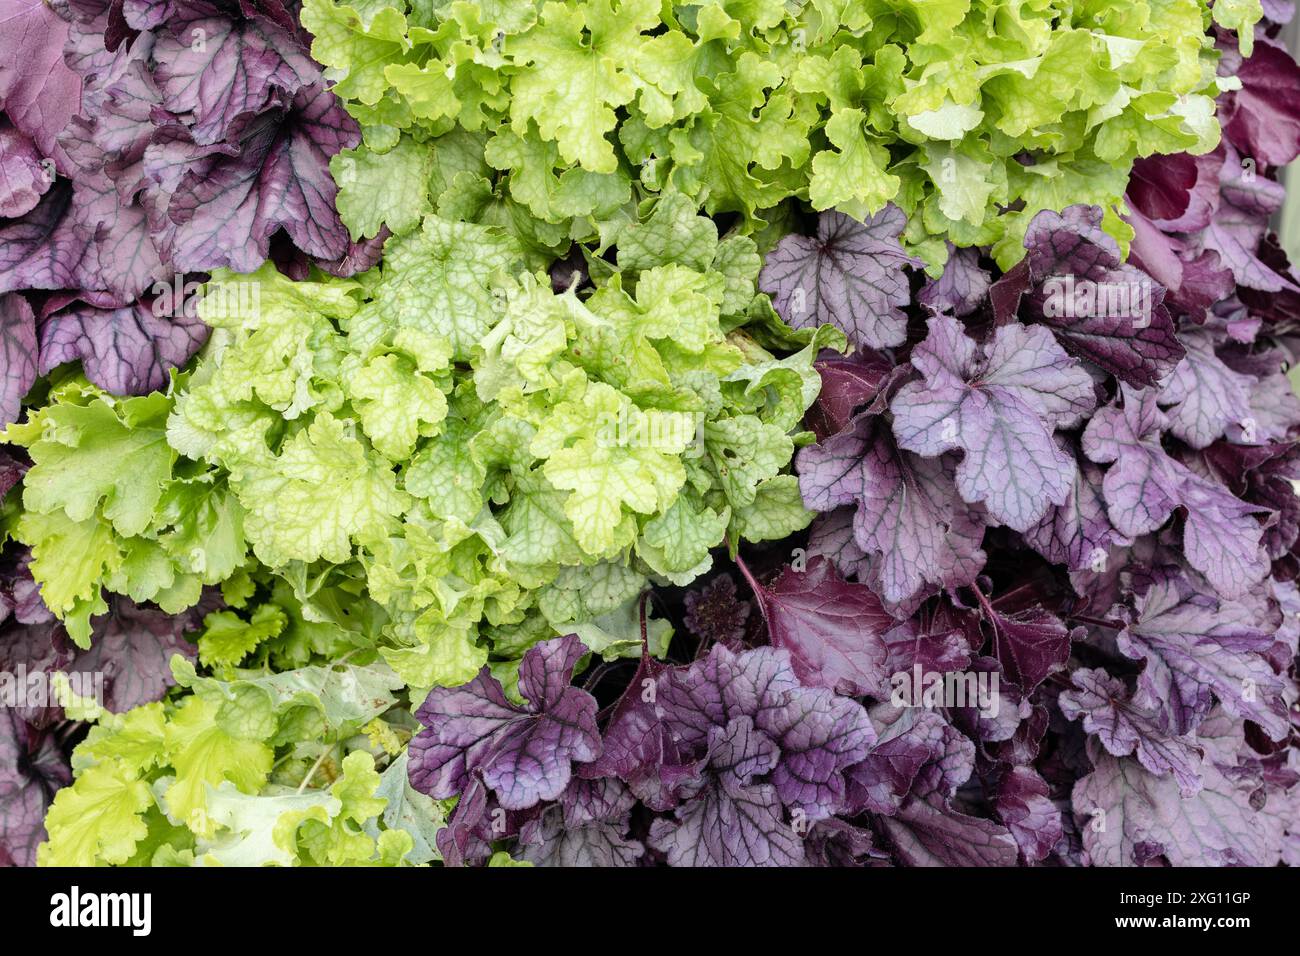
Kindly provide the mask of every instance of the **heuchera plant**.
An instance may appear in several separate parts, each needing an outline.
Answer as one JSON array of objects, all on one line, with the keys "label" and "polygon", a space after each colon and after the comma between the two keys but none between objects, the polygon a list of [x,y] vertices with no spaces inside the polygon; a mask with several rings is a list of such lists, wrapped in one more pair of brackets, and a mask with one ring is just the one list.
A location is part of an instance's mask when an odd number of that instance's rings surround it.
[{"label": "heuchera plant", "polygon": [[[1275,865],[1300,859],[1297,700],[1300,404],[1287,383],[1300,321],[1300,280],[1267,228],[1283,197],[1276,169],[1300,152],[1299,73],[1253,2],[1100,11],[1064,2],[1012,14],[1003,7],[672,6],[639,3],[342,5],[306,0],[301,20],[272,0],[200,7],[81,1],[60,8],[81,86],[81,105],[52,141],[74,159],[95,148],[131,97],[91,93],[152,89],[143,153],[115,152],[99,171],[140,187],[116,203],[140,210],[158,260],[211,275],[199,311],[209,344],[192,368],[157,373],[166,390],[124,400],[89,360],[42,380],[0,458],[0,670],[109,675],[102,701],[73,696],[10,712],[0,727],[0,852],[13,861],[84,865]],[[2,298],[14,369],[41,375],[45,329],[83,289]],[[19,170],[43,149],[22,96],[5,95]],[[41,210],[60,180],[8,196],[17,220]]]}]

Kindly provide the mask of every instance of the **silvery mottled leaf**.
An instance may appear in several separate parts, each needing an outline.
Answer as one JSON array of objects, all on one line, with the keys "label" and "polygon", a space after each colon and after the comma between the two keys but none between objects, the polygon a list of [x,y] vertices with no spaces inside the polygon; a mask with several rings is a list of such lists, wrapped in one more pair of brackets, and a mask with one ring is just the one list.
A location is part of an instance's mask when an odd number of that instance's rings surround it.
[{"label": "silvery mottled leaf", "polygon": [[906,337],[906,318],[901,308],[908,304],[910,288],[905,266],[920,267],[921,261],[905,253],[897,240],[907,222],[901,210],[890,204],[864,223],[832,210],[820,214],[816,238],[790,234],[768,256],[759,277],[759,289],[769,294],[778,313],[792,328],[807,328],[829,323],[844,331],[854,345],[880,349],[902,344]]},{"label": "silvery mottled leaf", "polygon": [[1039,521],[1051,505],[1060,505],[1068,494],[1077,469],[1074,460],[1062,452],[1054,440],[1054,430],[1077,424],[1094,406],[1093,382],[1077,361],[1067,356],[1045,327],[999,326],[986,346],[977,346],[955,319],[943,316],[930,319],[928,337],[912,351],[912,362],[925,380],[905,384],[891,403],[894,433],[900,447],[929,459],[960,448],[965,454],[956,471],[957,488],[965,501],[983,503],[994,520],[1023,532]]}]

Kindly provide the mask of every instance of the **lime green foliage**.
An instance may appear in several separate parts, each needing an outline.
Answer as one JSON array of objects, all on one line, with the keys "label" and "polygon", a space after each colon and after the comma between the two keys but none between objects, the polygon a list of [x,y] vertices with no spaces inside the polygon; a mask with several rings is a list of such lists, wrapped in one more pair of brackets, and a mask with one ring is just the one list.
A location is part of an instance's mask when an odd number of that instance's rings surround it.
[{"label": "lime green foliage", "polygon": [[70,635],[84,648],[90,645],[90,616],[107,611],[104,590],[126,595],[137,601],[153,601],[169,613],[179,612],[197,603],[203,586],[227,580],[245,561],[244,510],[214,469],[179,458],[167,442],[166,423],[173,401],[162,393],[124,399],[114,398],[76,377],[51,389],[48,404],[31,411],[26,422],[12,426],[0,438],[26,448],[34,464],[23,481],[23,511],[12,534],[32,549],[32,571],[48,607],[64,621]]},{"label": "lime green foliage", "polygon": [[[165,430],[173,450],[217,469],[245,511],[243,527],[253,553],[270,571],[301,578],[255,610],[210,614],[199,643],[202,664],[228,668],[254,661],[278,663],[294,600],[318,620],[331,618],[313,608],[312,588],[350,580],[357,603],[373,608],[366,626],[343,622],[361,647],[377,642],[384,659],[414,688],[463,683],[488,662],[509,687],[518,657],[537,640],[577,630],[592,651],[608,657],[639,654],[640,630],[634,604],[651,574],[683,584],[710,567],[710,550],[729,540],[781,538],[809,521],[787,467],[801,435],[798,423],[820,387],[812,363],[820,348],[845,344],[831,328],[794,334],[783,327],[754,285],[760,260],[751,238],[723,237],[684,195],[668,194],[618,233],[616,264],[593,261],[594,291],[554,290],[547,277],[530,273],[521,243],[504,228],[427,216],[418,230],[390,241],[382,266],[354,280],[291,281],[267,266],[253,277],[217,276],[209,302],[223,303],[223,282],[257,281],[256,309],[200,312],[216,329],[209,355],[180,390]],[[656,623],[649,634],[659,650],[670,634]],[[789,354],[778,357],[760,343],[779,339]]]},{"label": "lime green foliage", "polygon": [[435,856],[428,841],[444,819],[443,807],[427,798],[395,789],[394,769],[405,782],[404,757],[380,774],[359,730],[380,724],[399,737],[409,717],[401,711],[400,681],[383,662],[300,668],[279,673],[232,671],[228,680],[198,676],[189,661],[173,658],[174,677],[190,693],[117,715],[103,714],[74,755],[75,783],[59,792],[47,818],[48,841],[38,850],[41,865],[392,865],[427,862]]},{"label": "lime green foliage", "polygon": [[[1004,268],[1021,258],[1023,230],[1037,211],[1085,201],[1108,208],[1107,226],[1123,243],[1129,236],[1118,214],[1132,161],[1141,155],[1210,150],[1219,140],[1212,100],[1218,90],[1207,0],[1115,4],[1090,0],[871,0],[855,3],[708,0],[702,3],[661,4],[655,0],[603,0],[358,4],[305,0],[301,20],[315,38],[311,52],[337,79],[336,91],[363,126],[364,143],[333,160],[341,213],[355,237],[375,235],[383,224],[400,236],[416,230],[424,213],[500,227],[536,262],[563,253],[572,240],[605,242],[643,198],[671,188],[710,213],[739,212],[744,230],[760,229],[790,198],[862,217],[893,200],[909,215],[908,243],[935,263],[944,257],[944,236],[962,245],[991,245]],[[1214,22],[1238,30],[1246,53],[1261,10],[1258,0],[1220,0],[1212,7]]]}]

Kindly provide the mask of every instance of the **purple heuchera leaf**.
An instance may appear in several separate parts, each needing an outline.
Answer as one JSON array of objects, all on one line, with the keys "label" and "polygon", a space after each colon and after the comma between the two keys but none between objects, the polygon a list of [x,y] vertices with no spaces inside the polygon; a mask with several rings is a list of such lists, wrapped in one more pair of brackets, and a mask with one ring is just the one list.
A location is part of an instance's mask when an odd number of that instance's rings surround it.
[{"label": "purple heuchera leaf", "polygon": [[183,313],[175,316],[158,317],[148,303],[137,301],[119,308],[100,308],[84,303],[77,303],[45,320],[41,328],[40,373],[46,374],[61,363],[80,360],[86,375],[92,382],[112,394],[142,394],[165,387],[171,369],[183,366],[206,341],[209,329],[198,319]]},{"label": "purple heuchera leaf", "polygon": [[348,235],[333,206],[338,191],[327,166],[332,155],[359,142],[359,127],[323,84],[300,89],[287,113],[267,113],[252,122],[242,136],[237,155],[212,154],[193,165],[181,179],[167,211],[174,226],[166,246],[173,260],[185,271],[207,271],[220,266],[246,272],[254,270],[268,257],[272,235],[282,227],[306,254],[325,259],[337,259],[349,249]]},{"label": "purple heuchera leaf", "polygon": [[978,513],[959,498],[954,482],[954,463],[949,456],[928,459],[900,449],[885,418],[863,413],[843,432],[800,451],[797,461],[802,496],[807,507],[824,513],[842,505],[856,505],[852,538],[863,555],[871,558],[869,577],[862,578],[889,606],[904,603],[924,590],[969,583],[983,565],[984,555],[979,549],[985,527]]},{"label": "purple heuchera leaf", "polygon": [[932,620],[925,623],[910,619],[902,622],[882,636],[888,649],[887,670],[891,675],[912,673],[918,665],[923,673],[933,672],[940,673],[963,670],[971,664],[971,647],[962,628],[951,626],[945,621]]},{"label": "purple heuchera leaf", "polygon": [[772,645],[789,651],[794,671],[801,683],[853,695],[882,694],[888,683],[884,668],[888,653],[880,635],[896,622],[868,587],[841,580],[832,563],[820,557],[809,560],[806,572],[786,568],[770,587],[759,584],[741,565],[760,605]]},{"label": "purple heuchera leaf", "polygon": [[1228,597],[1239,597],[1268,573],[1269,563],[1262,546],[1262,530],[1254,515],[1264,509],[1243,502],[1221,486],[1195,475],[1165,452],[1159,440],[1168,420],[1157,407],[1155,394],[1149,390],[1140,392],[1122,387],[1123,406],[1111,405],[1097,411],[1082,434],[1082,450],[1096,463],[1112,463],[1101,484],[1111,522],[1123,534],[1134,538],[1160,528],[1178,505],[1186,506],[1184,546],[1189,563],[1203,573],[1219,592]]},{"label": "purple heuchera leaf", "polygon": [[644,853],[644,845],[626,836],[628,817],[637,800],[620,781],[606,778],[595,780],[574,779],[558,802],[547,807],[539,816],[523,824],[520,831],[521,858],[538,866],[589,867],[634,866]]},{"label": "purple heuchera leaf", "polygon": [[607,724],[601,754],[594,761],[581,765],[578,772],[583,778],[618,777],[650,809],[662,811],[672,808],[678,802],[673,790],[679,781],[691,775],[687,758],[678,748],[657,704],[657,689],[668,668],[644,655],[635,674],[611,715]]},{"label": "purple heuchera leaf", "polygon": [[[982,745],[1005,743],[1014,739],[1022,724],[1032,716],[1033,708],[1024,692],[1003,674],[1009,668],[995,657],[982,655],[973,656],[965,674],[959,676],[963,683],[954,686],[950,693],[963,695],[954,702],[960,706],[947,707],[947,718],[956,727],[973,740]],[[924,702],[924,686],[921,692]],[[981,687],[980,680],[987,682]]]},{"label": "purple heuchera leaf", "polygon": [[1220,300],[1232,294],[1235,284],[1232,272],[1222,264],[1219,254],[1210,248],[1194,253],[1192,243],[1183,238],[1165,232],[1135,208],[1127,219],[1135,234],[1130,246],[1129,264],[1143,270],[1165,289],[1164,304],[1173,311],[1195,316],[1202,315]]},{"label": "purple heuchera leaf", "polygon": [[921,267],[922,261],[906,254],[897,240],[907,223],[902,211],[891,204],[862,223],[841,212],[829,211],[820,214],[816,238],[797,235],[786,236],[768,256],[759,278],[759,288],[770,295],[778,314],[793,328],[807,328],[829,323],[842,330],[854,345],[878,349],[902,344],[906,338],[906,317],[901,309],[909,303],[909,281],[904,266]]},{"label": "purple heuchera leaf", "polygon": [[683,788],[687,799],[675,812],[676,820],[657,819],[651,827],[649,844],[664,854],[670,866],[800,866],[804,861],[803,843],[794,823],[785,820],[775,786],[753,780],[773,770],[780,756],[777,745],[756,728],[751,717],[735,717],[724,726],[710,728],[705,756],[700,762],[698,776]]},{"label": "purple heuchera leaf", "polygon": [[386,226],[383,226],[374,238],[355,241],[349,240],[347,248],[341,256],[330,260],[318,259],[314,261],[321,269],[331,275],[342,278],[349,278],[369,270],[380,262],[384,245],[391,234]]},{"label": "purple heuchera leaf", "polygon": [[[870,831],[853,825],[837,818],[816,822],[809,831],[804,842],[806,862],[809,866],[832,867],[851,867],[861,865],[873,856],[873,839]],[[878,859],[874,863],[880,864],[882,860]],[[884,854],[874,854],[879,858]]]},{"label": "purple heuchera leaf", "polygon": [[984,609],[984,621],[991,634],[992,647],[1005,677],[1028,694],[1050,674],[1061,667],[1069,657],[1072,634],[1062,621],[1039,604],[1015,611],[1002,611],[994,604]]},{"label": "purple heuchera leaf", "polygon": [[1261,445],[1239,445],[1222,440],[1204,451],[1200,466],[1207,478],[1222,484],[1245,501],[1271,509],[1273,513],[1264,530],[1264,548],[1270,560],[1277,561],[1288,553],[1300,538],[1300,497],[1296,496],[1293,481],[1300,480],[1300,447],[1291,442],[1271,442]]},{"label": "purple heuchera leaf", "polygon": [[45,838],[44,817],[56,791],[72,782],[71,768],[52,735],[30,728],[11,708],[0,708],[0,865],[35,866],[36,848]]},{"label": "purple heuchera leaf", "polygon": [[[191,16],[211,16],[222,9],[235,6],[234,2],[226,3],[221,0],[112,0],[113,7],[119,8],[123,26],[135,30],[150,30],[184,14]],[[296,28],[296,21],[281,0],[238,0],[237,6],[242,15],[251,19],[255,18],[279,25],[288,31]]]},{"label": "purple heuchera leaf", "polygon": [[[1027,699],[1021,702],[1029,708],[1028,715],[1021,718],[1012,736],[1006,740],[986,742],[985,747],[990,757],[1002,764],[1017,766],[1030,764],[1038,761],[1052,716],[1042,703],[1032,703]],[[1048,695],[1040,693],[1034,696],[1033,700],[1042,699]]]},{"label": "purple heuchera leaf", "polygon": [[733,717],[746,716],[757,720],[765,709],[782,707],[785,695],[801,687],[788,653],[771,647],[736,653],[722,645],[716,645],[707,656],[688,667],[670,669],[658,683],[658,712],[676,745],[686,754],[696,753],[706,747],[711,730],[725,726]]},{"label": "purple heuchera leaf", "polygon": [[[21,378],[34,363],[43,369],[80,357],[90,378],[113,391],[144,391],[162,385],[169,367],[185,360],[199,344],[194,322],[167,323],[140,300],[153,283],[187,272],[196,277],[220,264],[251,272],[286,234],[295,254],[315,257],[323,268],[346,276],[377,262],[380,242],[352,244],[333,206],[336,189],[327,167],[331,155],[359,140],[359,129],[323,84],[321,71],[306,53],[309,39],[281,0],[193,3],[91,0],[56,5],[32,3],[0,25],[0,99],[7,115],[0,127],[0,291],[52,290],[110,313],[92,322],[84,310],[67,311],[42,324],[42,355],[10,363]],[[7,370],[5,420],[13,420],[13,374]],[[45,306],[41,318],[61,311]],[[200,29],[205,43],[192,43]]]},{"label": "purple heuchera leaf", "polygon": [[931,750],[911,781],[908,794],[893,814],[873,817],[873,825],[899,861],[908,866],[1013,866],[1018,858],[1017,844],[1010,831],[993,821],[968,815],[957,810],[951,802],[956,787],[970,777],[974,765],[975,749],[971,741],[939,718]]},{"label": "purple heuchera leaf", "polygon": [[1220,485],[1190,474],[1183,486],[1183,503],[1186,509],[1183,542],[1185,556],[1189,564],[1203,574],[1218,593],[1228,598],[1241,598],[1269,574],[1270,563],[1262,541],[1263,531],[1256,516],[1267,514],[1269,509],[1244,502],[1229,493]]},{"label": "purple heuchera leaf", "polygon": [[1281,207],[1285,194],[1281,185],[1259,174],[1252,163],[1247,165],[1231,145],[1225,141],[1218,149],[1225,155],[1219,170],[1219,196],[1212,220],[1203,232],[1196,234],[1190,247],[1193,252],[1209,249],[1217,252],[1224,266],[1230,269],[1238,285],[1271,293],[1296,288],[1292,279],[1277,272],[1257,256],[1258,248],[1267,231],[1270,219]]},{"label": "purple heuchera leaf", "polygon": [[123,596],[111,596],[109,613],[92,619],[93,639],[90,649],[78,651],[68,666],[69,672],[104,675],[104,706],[112,712],[121,713],[134,707],[160,699],[175,682],[169,663],[174,654],[194,660],[198,649],[183,636],[199,626],[201,616],[197,607],[190,612],[176,615],[168,614],[155,607],[138,605]]},{"label": "purple heuchera leaf", "polygon": [[1191,200],[1191,192],[1198,178],[1196,160],[1188,154],[1175,154],[1167,156],[1141,158],[1134,163],[1127,193],[1131,205],[1135,206],[1148,218],[1161,220],[1174,220],[1186,213]]},{"label": "purple heuchera leaf", "polygon": [[1186,355],[1160,389],[1158,401],[1165,408],[1169,430],[1193,448],[1204,448],[1223,435],[1228,426],[1246,422],[1252,418],[1250,399],[1254,379],[1233,371],[1215,354],[1215,339],[1210,331],[1192,329],[1179,336],[1186,349]]},{"label": "purple heuchera leaf", "polygon": [[905,384],[891,403],[894,433],[900,447],[929,459],[959,448],[965,455],[956,470],[957,489],[966,502],[982,502],[994,519],[1021,532],[1036,524],[1051,506],[1064,502],[1077,470],[1074,460],[1062,452],[1053,439],[1055,429],[1074,426],[1095,405],[1092,380],[1078,362],[1064,352],[1046,328],[1010,325],[997,328],[987,346],[977,346],[956,320],[941,315],[930,320],[928,337],[912,351],[912,362],[925,380]]},{"label": "purple heuchera leaf", "polygon": [[1155,775],[1172,774],[1177,781],[1183,796],[1190,796],[1201,788],[1200,768],[1202,751],[1193,738],[1171,734],[1159,711],[1143,709],[1134,704],[1123,681],[1107,674],[1104,670],[1081,668],[1070,676],[1075,689],[1059,694],[1060,711],[1069,720],[1083,719],[1083,730],[1096,736],[1111,755],[1118,757],[1135,755],[1142,766]]},{"label": "purple heuchera leaf", "polygon": [[849,356],[825,349],[813,365],[821,378],[821,388],[816,401],[807,413],[806,420],[821,441],[847,427],[859,407],[879,400],[903,368],[895,366],[879,353],[871,350],[861,350]]},{"label": "purple heuchera leaf", "polygon": [[1224,94],[1219,109],[1225,135],[1247,155],[1254,157],[1261,163],[1273,166],[1286,165],[1300,154],[1300,68],[1283,47],[1261,37],[1251,56],[1241,61],[1233,73],[1241,81],[1241,89]]},{"label": "purple heuchera leaf", "polygon": [[87,288],[106,290],[125,302],[142,293],[153,284],[171,276],[152,237],[146,209],[137,204],[123,201],[112,179],[104,172],[80,178],[73,199],[74,227],[78,234],[88,239],[87,254],[81,265],[80,277]]},{"label": "purple heuchera leaf", "polygon": [[63,53],[69,30],[67,24],[55,14],[48,4],[34,0],[19,0],[0,19],[0,105],[14,126],[32,140],[43,156],[53,159],[60,172],[68,172],[69,161],[56,140],[80,105],[81,79],[64,64]]},{"label": "purple heuchera leaf", "polygon": [[1157,776],[1144,769],[1135,759],[1113,757],[1091,739],[1087,751],[1096,769],[1073,786],[1073,813],[1081,831],[1088,864],[1096,866],[1131,866],[1163,861],[1175,866],[1275,866],[1281,855],[1283,820],[1273,813],[1261,813],[1252,804],[1250,790],[1235,785],[1208,760],[1203,766],[1204,786],[1194,797],[1183,797],[1172,775]]},{"label": "purple heuchera leaf", "polygon": [[5,122],[0,115],[0,217],[12,218],[24,215],[35,207],[52,182],[52,177],[41,163],[42,158],[32,140],[23,133]]},{"label": "purple heuchera leaf", "polygon": [[1122,401],[1100,409],[1091,418],[1082,436],[1082,449],[1093,462],[1111,465],[1103,478],[1102,487],[1110,520],[1121,534],[1134,537],[1152,532],[1164,524],[1180,501],[1185,472],[1165,453],[1160,437],[1167,426],[1167,419],[1158,407],[1153,393],[1122,387],[1119,397]]},{"label": "purple heuchera leaf", "polygon": [[[0,623],[8,615],[19,624],[30,625],[54,623],[55,618],[40,598],[39,586],[33,578],[30,569],[30,550],[11,550],[0,561],[0,608],[5,612],[0,615]],[[9,481],[14,467],[6,462],[0,465],[0,488]],[[25,464],[19,463],[19,467],[25,470]],[[6,460],[8,455],[0,455]]]},{"label": "purple heuchera leaf", "polygon": [[1028,767],[1016,766],[1001,775],[992,793],[992,802],[999,818],[1012,834],[1025,861],[1032,864],[1042,861],[1050,854],[1062,836],[1063,828],[1060,810],[1050,797],[1050,788],[1040,774]]},{"label": "purple heuchera leaf", "polygon": [[600,755],[601,743],[596,724],[596,700],[589,694],[570,685],[574,664],[588,651],[575,635],[540,642],[525,653],[520,667],[519,688],[528,705],[521,707],[509,702],[501,685],[485,666],[474,680],[460,688],[434,688],[415,715],[426,728],[410,744],[410,780],[418,790],[440,799],[458,795],[476,773],[495,794],[501,806],[509,810],[525,809],[545,800],[554,800],[567,788],[572,775],[572,763],[588,763]]},{"label": "purple heuchera leaf", "polygon": [[848,769],[846,773],[848,807],[853,814],[864,811],[885,815],[894,815],[909,794],[922,768],[944,750],[946,737],[955,732],[937,712],[921,708],[898,708],[880,704],[870,712],[878,737],[862,761]]},{"label": "purple heuchera leaf", "polygon": [[92,238],[77,228],[72,210],[72,189],[66,182],[60,181],[51,188],[32,211],[22,217],[0,224],[0,292],[28,289],[51,290],[82,287],[88,273]]},{"label": "purple heuchera leaf", "polygon": [[[829,818],[844,809],[847,790],[845,771],[864,758],[876,735],[860,704],[827,691],[800,685],[786,650],[763,648],[737,653],[719,643],[703,658],[686,667],[660,668],[655,679],[634,678],[609,723],[603,757],[582,769],[582,777],[617,776],[629,783],[631,790],[656,809],[677,808],[675,821],[659,820],[652,829],[650,843],[676,865],[790,864],[801,859],[800,839],[812,822]],[[558,825],[553,819],[544,825],[552,831]],[[637,675],[649,672],[645,660]]]},{"label": "purple heuchera leaf", "polygon": [[998,321],[1011,321],[1018,312],[1051,327],[1062,347],[1136,387],[1153,385],[1170,372],[1183,354],[1170,316],[1163,303],[1164,289],[1136,267],[1122,263],[1118,244],[1101,229],[1102,211],[1099,207],[1074,205],[1059,213],[1044,209],[1031,221],[1023,243],[1029,254],[1020,264],[996,283],[993,295]]},{"label": "purple heuchera leaf", "polygon": [[[487,859],[492,855],[492,841],[517,834],[516,816],[499,807],[478,774],[473,774],[464,790],[460,794],[456,805],[445,826],[435,834],[436,847],[446,866],[462,866]],[[491,814],[488,808],[501,812]]]},{"label": "purple heuchera leaf", "polygon": [[1145,663],[1132,701],[1146,710],[1160,712],[1175,737],[1193,731],[1208,715],[1216,700],[1230,713],[1257,723],[1272,740],[1284,740],[1290,729],[1282,683],[1263,655],[1270,649],[1279,620],[1261,620],[1259,612],[1243,604],[1217,598],[1197,590],[1190,579],[1180,573],[1158,573],[1144,594],[1136,598],[1134,618],[1117,636],[1117,647],[1127,656]]},{"label": "purple heuchera leaf", "polygon": [[809,557],[823,557],[830,561],[844,578],[869,578],[872,565],[865,554],[855,543],[853,526],[856,509],[852,507],[841,507],[817,515],[812,523],[807,550]]},{"label": "purple heuchera leaf", "polygon": [[[63,716],[61,707],[51,699],[49,675],[57,671],[66,672],[75,655],[76,648],[64,637],[61,627],[52,621],[42,622],[23,621],[20,612],[21,608],[16,606],[0,634],[0,673],[5,675],[5,682],[16,681],[21,692],[23,679],[31,680],[32,696],[20,699],[12,709],[17,718],[37,729],[48,727],[58,722]],[[8,591],[0,604],[16,603],[20,595]],[[7,584],[18,585],[21,579],[11,579]]]},{"label": "purple heuchera leaf", "polygon": [[17,484],[26,472],[28,466],[23,458],[15,455],[16,448],[0,445],[0,503],[2,503],[5,497]]},{"label": "purple heuchera leaf", "polygon": [[1064,565],[1074,571],[1093,569],[1105,562],[1110,549],[1130,543],[1129,539],[1117,531],[1108,516],[1102,490],[1103,470],[1092,462],[1082,458],[1074,445],[1058,434],[1057,439],[1065,451],[1076,458],[1079,468],[1071,488],[1064,502],[1049,509],[1040,522],[1023,533],[1024,540],[1050,562]]},{"label": "purple heuchera leaf", "polygon": [[[194,660],[197,648],[184,637],[199,626],[202,605],[183,614],[169,614],[151,606],[137,604],[122,596],[111,596],[108,613],[92,618],[93,637],[90,649],[78,649],[39,600],[39,592],[28,571],[25,556],[6,572],[0,605],[12,601],[15,625],[0,631],[0,671],[47,675],[57,671],[102,679],[102,706],[116,714],[162,698],[175,683],[168,661],[176,654]],[[61,718],[62,711],[51,697],[45,704],[18,709],[24,720],[41,727]]]},{"label": "purple heuchera leaf", "polygon": [[840,697],[825,689],[807,688],[785,694],[780,706],[759,712],[759,727],[780,747],[781,757],[773,772],[772,781],[781,800],[787,807],[801,811],[806,819],[814,821],[829,817],[844,806],[846,798],[845,771],[865,758],[875,738],[875,731],[861,705],[851,699]]},{"label": "purple heuchera leaf", "polygon": [[973,248],[955,249],[951,243],[947,243],[949,255],[940,278],[929,280],[917,295],[917,301],[934,314],[946,313],[960,318],[972,313],[985,301],[992,280],[988,272],[979,265],[979,251]]},{"label": "purple heuchera leaf", "polygon": [[0,418],[6,423],[14,421],[19,417],[21,401],[35,382],[37,374],[37,344],[34,312],[24,297],[15,293],[0,294],[0,362],[3,366],[3,377],[0,381]]},{"label": "purple heuchera leaf", "polygon": [[[153,55],[158,64],[154,74],[166,110],[189,118],[188,130],[195,144],[206,145],[225,139],[229,129],[243,114],[262,112],[277,101],[280,96],[320,82],[321,72],[291,34],[271,24],[252,20],[233,21],[218,17],[190,20],[159,33]],[[206,41],[198,50],[192,40],[193,31],[202,30]]]}]

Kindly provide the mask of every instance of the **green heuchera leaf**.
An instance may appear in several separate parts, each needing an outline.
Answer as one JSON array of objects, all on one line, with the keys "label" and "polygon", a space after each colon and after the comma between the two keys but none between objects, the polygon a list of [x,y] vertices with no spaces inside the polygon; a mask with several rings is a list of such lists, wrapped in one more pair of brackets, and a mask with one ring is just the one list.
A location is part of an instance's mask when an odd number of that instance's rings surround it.
[{"label": "green heuchera leaf", "polygon": [[13,537],[32,548],[31,569],[47,607],[63,620],[71,637],[84,648],[90,645],[90,616],[107,611],[104,590],[155,603],[172,614],[196,604],[204,585],[217,584],[231,576],[245,562],[244,508],[231,491],[225,474],[210,466],[183,459],[169,443],[166,429],[173,402],[171,395],[159,393],[133,398],[114,398],[76,377],[52,388],[46,405],[31,411],[26,422],[10,426],[3,439],[27,448],[34,464],[24,479],[22,512],[14,526]]},{"label": "green heuchera leaf", "polygon": [[[445,826],[447,815],[443,801],[438,801],[414,789],[409,782],[407,753],[398,755],[382,774],[374,796],[386,801],[381,820],[388,830],[401,830],[410,835],[412,846],[405,857],[408,862],[418,865],[427,863],[440,858],[435,842],[437,832]],[[373,823],[368,831],[372,836],[379,837],[378,825]]]},{"label": "green heuchera leaf", "polygon": [[[894,201],[917,223],[905,238],[918,253],[933,249],[939,236],[962,245],[993,245],[1004,268],[1023,256],[1022,232],[1038,210],[1099,202],[1112,212],[1108,225],[1122,243],[1123,183],[1138,156],[1213,149],[1219,137],[1213,110],[1217,53],[1205,28],[1210,21],[1236,31],[1246,56],[1262,11],[1259,0],[1187,0],[1137,7],[1065,0],[1009,6],[996,0],[956,0],[922,4],[728,3],[676,6],[645,0],[574,0],[564,3],[366,3],[357,9],[329,0],[308,0],[302,13],[317,59],[331,68],[337,92],[364,129],[365,144],[335,159],[342,215],[355,236],[373,236],[383,224],[399,236],[415,232],[424,212],[502,229],[533,262],[562,255],[574,239],[603,247],[643,200],[671,190],[685,198],[692,210],[739,213],[741,232],[757,232],[793,201],[864,216]],[[1118,175],[1090,183],[1089,170],[1099,161]],[[1031,189],[1036,178],[1064,180],[1057,189]]]},{"label": "green heuchera leaf", "polygon": [[80,775],[74,785],[59,791],[47,815],[46,826],[49,840],[38,849],[38,864],[44,866],[92,866],[98,864],[119,864],[127,862],[149,831],[141,816],[153,804],[149,786],[121,765],[92,766]]},{"label": "green heuchera leaf", "polygon": [[[383,663],[310,667],[276,673],[240,672],[229,682],[197,675],[191,663],[177,656],[172,663],[178,683],[192,692],[116,715],[100,712],[87,718],[98,722],[73,754],[74,783],[59,792],[49,813],[48,840],[38,850],[40,865],[294,865],[397,864],[413,853],[415,839],[395,816],[382,817],[389,803],[371,753],[349,749],[361,729],[400,703],[392,692],[402,684]],[[408,824],[416,810],[418,800],[403,811]],[[426,862],[429,856],[416,853],[410,862]]]},{"label": "green heuchera leaf", "polygon": [[200,662],[206,666],[235,666],[245,659],[258,645],[277,636],[284,630],[287,620],[283,611],[274,604],[265,604],[258,607],[249,621],[230,611],[215,612],[206,616],[203,630],[198,640]]},{"label": "green heuchera leaf", "polygon": [[[364,630],[402,681],[416,690],[468,681],[486,664],[510,664],[536,641],[590,622],[595,652],[636,655],[640,641],[607,616],[626,611],[652,574],[685,584],[711,566],[710,550],[744,536],[759,540],[804,525],[807,515],[791,503],[788,470],[800,421],[821,385],[811,363],[820,349],[846,344],[834,330],[787,330],[754,289],[760,262],[755,242],[740,234],[725,236],[681,193],[669,193],[610,234],[618,255],[591,270],[594,287],[555,290],[546,275],[530,273],[520,242],[504,227],[426,216],[420,228],[390,242],[382,265],[350,281],[319,275],[294,283],[267,266],[252,276],[215,275],[199,311],[217,329],[204,361],[181,387],[164,429],[173,449],[212,471],[210,483],[240,503],[243,532],[256,558],[291,585],[306,614],[308,581],[342,573],[382,615]],[[265,606],[251,616],[227,610],[209,618],[200,646],[202,663],[229,670],[248,661],[275,661],[297,624]],[[790,354],[773,354],[741,327],[752,314],[795,344]],[[562,10],[548,8],[542,16],[567,22]],[[631,27],[601,20],[614,33]]]}]

